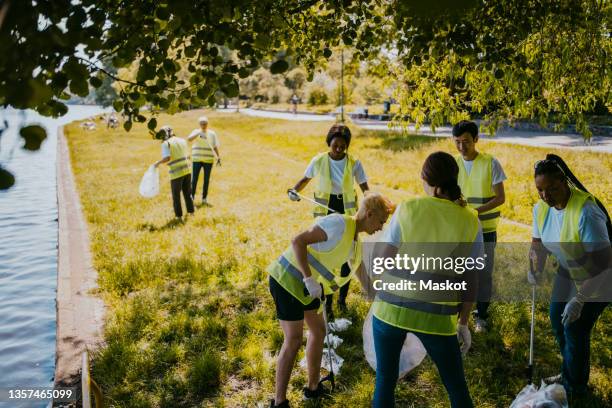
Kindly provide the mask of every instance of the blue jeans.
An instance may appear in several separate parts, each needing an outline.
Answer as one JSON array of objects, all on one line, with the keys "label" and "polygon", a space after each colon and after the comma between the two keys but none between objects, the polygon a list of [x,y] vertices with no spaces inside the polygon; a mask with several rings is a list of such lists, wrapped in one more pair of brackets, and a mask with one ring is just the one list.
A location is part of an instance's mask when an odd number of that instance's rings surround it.
[{"label": "blue jeans", "polygon": [[[579,394],[586,392],[590,369],[590,337],[593,326],[608,304],[604,302],[593,302],[584,304],[580,318],[566,327],[561,324],[561,317],[567,302],[551,302],[550,309],[550,321],[563,358],[561,371],[563,384],[567,392]],[[564,298],[569,300],[575,293],[574,285],[572,281],[557,274],[553,288],[553,299],[559,299]]]},{"label": "blue jeans", "polygon": [[[372,404],[373,408],[385,408],[394,407],[395,403],[394,394],[398,379],[400,354],[408,331],[390,325],[373,316],[373,333],[377,364],[375,393]],[[443,383],[448,393],[452,408],[471,408],[473,405],[466,382],[464,374],[458,340],[455,335],[448,336],[427,334],[416,332],[412,332],[420,339],[430,357],[436,365]]]}]

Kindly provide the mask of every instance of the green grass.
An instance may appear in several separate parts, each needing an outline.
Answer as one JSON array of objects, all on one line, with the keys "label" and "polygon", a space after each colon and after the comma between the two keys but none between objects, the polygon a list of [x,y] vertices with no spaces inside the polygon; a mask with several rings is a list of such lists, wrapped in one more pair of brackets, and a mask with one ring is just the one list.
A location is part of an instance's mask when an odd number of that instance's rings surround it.
[{"label": "green grass", "polygon": [[[108,306],[104,346],[93,356],[93,377],[101,385],[110,407],[248,407],[266,404],[273,393],[275,358],[283,340],[268,290],[265,268],[287,245],[292,235],[312,222],[309,204],[289,202],[284,191],[299,179],[312,155],[325,149],[324,139],[329,123],[305,123],[251,118],[233,114],[208,113],[211,125],[219,134],[224,167],[214,167],[209,198],[214,206],[197,208],[196,215],[183,223],[174,223],[166,168],[161,168],[161,195],[147,201],[138,195],[138,183],[148,165],[160,157],[160,142],[151,140],[144,126],[136,125],[130,133],[100,129],[89,133],[72,124],[66,128],[75,175],[91,237],[94,266],[99,274],[100,292]],[[528,357],[529,307],[524,303],[495,303],[492,307],[493,330],[485,335],[474,335],[473,349],[465,360],[466,377],[477,407],[507,407],[524,385],[524,370]],[[350,150],[362,160],[373,187],[397,202],[422,192],[418,172],[425,157],[434,150],[454,151],[450,140],[357,131]],[[530,223],[531,206],[536,199],[531,174],[533,161],[543,157],[548,150],[483,142],[480,146],[500,159],[508,175],[506,217],[499,230],[500,241],[528,242],[531,230],[519,223]],[[324,406],[339,407],[369,407],[376,377],[363,358],[361,338],[362,321],[369,307],[354,284],[348,302],[352,326],[341,335],[345,341],[338,351],[345,361],[334,396]],[[604,407],[612,405],[612,312],[608,309],[594,329],[592,343],[591,397],[572,406]],[[400,382],[396,393],[399,407],[447,407],[446,395],[432,362],[428,359]],[[559,151],[579,177],[606,204],[610,205],[609,181],[600,176],[612,170],[608,155]],[[548,322],[545,301],[537,306],[536,377],[555,374],[561,361]],[[495,277],[500,292],[525,291],[521,251],[516,249],[499,262]],[[160,124],[170,123],[183,138],[192,129],[201,112],[192,112],[158,118]],[[307,379],[303,370],[295,368],[288,394],[294,406],[302,406],[300,390]]]}]

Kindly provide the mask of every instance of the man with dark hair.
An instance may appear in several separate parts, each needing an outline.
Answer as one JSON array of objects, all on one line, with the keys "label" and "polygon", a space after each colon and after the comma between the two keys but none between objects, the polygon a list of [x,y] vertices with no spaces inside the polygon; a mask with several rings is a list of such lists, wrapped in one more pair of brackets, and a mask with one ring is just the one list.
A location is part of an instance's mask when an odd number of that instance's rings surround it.
[{"label": "man with dark hair", "polygon": [[458,183],[465,199],[471,207],[476,210],[483,229],[483,239],[485,246],[486,264],[485,268],[479,271],[477,305],[475,313],[475,332],[485,332],[487,328],[488,311],[492,292],[492,278],[494,263],[494,254],[497,238],[496,227],[501,214],[499,208],[505,201],[505,194],[503,181],[507,178],[498,160],[490,155],[478,152],[475,147],[478,140],[478,127],[475,122],[463,120],[454,126],[452,132],[454,142],[460,154],[455,157],[459,168],[459,174]]}]

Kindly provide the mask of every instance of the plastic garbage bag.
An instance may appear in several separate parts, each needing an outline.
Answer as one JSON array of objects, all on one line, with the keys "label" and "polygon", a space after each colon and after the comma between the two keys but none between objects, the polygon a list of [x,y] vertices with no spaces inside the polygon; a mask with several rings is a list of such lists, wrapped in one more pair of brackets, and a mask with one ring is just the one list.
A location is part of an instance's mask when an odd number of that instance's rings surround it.
[{"label": "plastic garbage bag", "polygon": [[[322,358],[321,367],[330,372],[329,357],[328,353],[331,353],[334,374],[338,374],[345,360],[337,354],[333,349],[323,348],[323,354]],[[307,358],[305,355],[299,362],[300,367],[307,368]]]},{"label": "plastic garbage bag", "polygon": [[[331,348],[336,349],[343,343],[343,339],[338,336],[335,335],[330,333],[330,334],[325,336],[324,340],[324,344],[328,346],[331,346]],[[328,337],[329,339],[329,343],[331,344],[328,344]]]},{"label": "plastic garbage bag", "polygon": [[[405,340],[400,356],[399,373],[399,378],[401,378],[414,368],[418,366],[423,360],[427,353],[424,347],[418,338],[413,333],[408,333]],[[373,316],[371,308],[363,324],[363,346],[365,357],[371,367],[376,371],[376,354],[374,346],[373,329],[372,322]]]},{"label": "plastic garbage bag", "polygon": [[346,330],[352,323],[349,319],[343,318],[339,318],[334,320],[334,321],[329,323],[329,327],[331,331],[340,332]]},{"label": "plastic garbage bag", "polygon": [[146,198],[150,198],[154,197],[159,194],[159,172],[157,168],[152,165],[148,169],[145,173],[140,183],[139,190],[140,195]]},{"label": "plastic garbage bag", "polygon": [[539,390],[535,385],[531,384],[524,387],[509,408],[567,408],[569,407],[565,390],[563,386],[559,384],[546,385],[542,380]]}]

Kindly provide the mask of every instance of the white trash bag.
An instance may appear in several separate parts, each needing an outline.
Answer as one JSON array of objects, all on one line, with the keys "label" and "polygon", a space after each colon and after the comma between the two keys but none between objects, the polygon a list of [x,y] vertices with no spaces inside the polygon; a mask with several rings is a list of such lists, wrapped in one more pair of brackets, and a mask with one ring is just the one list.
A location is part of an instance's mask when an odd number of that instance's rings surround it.
[{"label": "white trash bag", "polygon": [[151,165],[145,173],[140,183],[139,190],[140,195],[146,198],[150,198],[154,197],[159,194],[159,171],[155,166]]},{"label": "white trash bag", "polygon": [[[333,349],[324,348],[322,357],[321,366],[324,370],[330,371],[329,361],[329,357],[328,353],[331,353],[331,357],[332,361],[334,374],[338,374],[345,360],[337,354]],[[299,366],[302,368],[307,368],[307,357],[305,356],[299,361]]]},{"label": "white trash bag", "polygon": [[338,318],[328,324],[331,331],[338,332],[340,332],[346,330],[352,323],[349,319],[343,318]]},{"label": "white trash bag", "polygon": [[[400,356],[399,371],[399,378],[403,377],[410,371],[421,363],[425,357],[427,353],[424,347],[418,338],[413,333],[408,333],[405,340]],[[376,357],[373,334],[373,325],[372,327],[373,317],[371,308],[363,324],[363,346],[365,357],[371,367],[376,371]]]},{"label": "white trash bag", "polygon": [[524,387],[509,408],[567,408],[569,407],[565,390],[563,386],[559,384],[546,385],[543,380],[539,389],[535,385],[531,384]]}]

